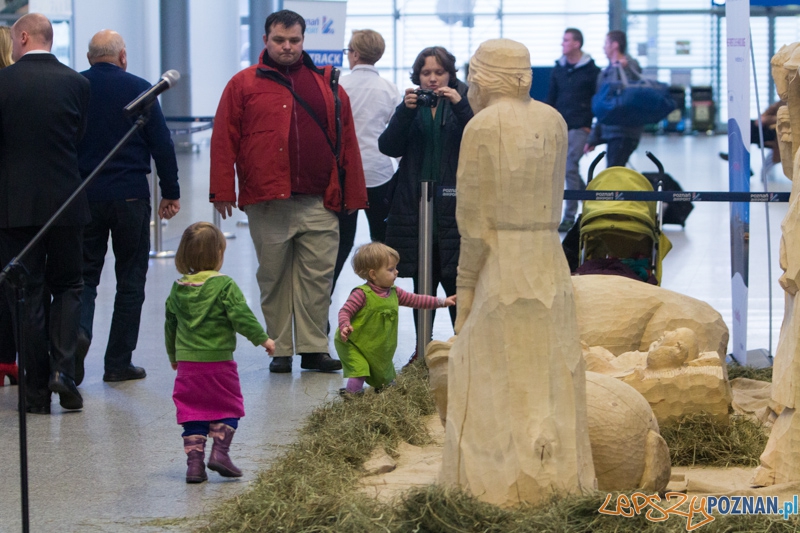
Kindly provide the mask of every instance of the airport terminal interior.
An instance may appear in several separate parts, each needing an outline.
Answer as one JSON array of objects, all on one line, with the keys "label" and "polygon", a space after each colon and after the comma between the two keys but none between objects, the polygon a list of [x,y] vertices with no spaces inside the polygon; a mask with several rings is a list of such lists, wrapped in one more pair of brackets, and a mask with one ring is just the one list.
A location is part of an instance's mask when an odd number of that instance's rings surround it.
[{"label": "airport terminal interior", "polygon": [[[113,254],[109,251],[98,291],[95,336],[86,361],[86,377],[80,389],[84,399],[84,410],[66,413],[54,401],[52,416],[27,416],[27,430],[31,531],[79,532],[180,531],[169,519],[199,518],[221,500],[242,492],[292,439],[309,412],[324,402],[337,401],[342,374],[301,371],[296,356],[291,374],[270,374],[269,356],[240,337],[236,352],[246,412],[231,450],[245,477],[227,480],[217,476],[198,486],[184,483],[185,459],[171,395],[174,376],[164,349],[164,302],[178,273],[170,256],[150,259],[140,336],[133,362],[148,370],[145,380],[103,383],[103,356],[114,298]],[[564,0],[560,14],[529,9],[523,19],[532,24],[544,16],[553,42],[546,43],[546,53],[534,48],[541,36],[527,45],[543,67],[558,57],[562,29],[592,20],[591,52],[602,69],[607,63],[600,46],[611,15],[626,19],[633,29],[634,54],[638,42],[658,76],[669,83],[671,71],[687,82],[686,118],[679,131],[646,132],[628,165],[641,173],[655,170],[645,153],[650,150],[686,191],[728,191],[730,169],[719,153],[728,153],[726,122],[724,48],[713,49],[718,38],[677,35],[681,15],[706,28],[724,28],[724,8],[710,4],[701,12],[689,13],[697,2],[621,1],[576,2]],[[730,218],[728,202],[697,202],[684,227],[665,224],[664,231],[674,246],[663,262],[663,287],[708,302],[732,328]],[[787,203],[752,203],[750,209],[747,348],[774,353],[783,315],[784,294],[779,284],[778,250]],[[417,50],[434,43],[461,49],[460,65],[482,40],[501,36],[480,22],[498,1],[465,2],[479,12],[471,29],[461,20],[450,26],[436,15],[432,0],[377,2],[370,16],[364,2],[352,0],[353,14],[348,7],[347,31],[380,23],[379,31],[392,31],[391,5],[404,12],[402,50]],[[178,147],[181,193],[181,213],[161,226],[160,252],[175,251],[184,228],[195,221],[214,221],[208,200],[210,131],[180,136]],[[19,424],[17,410],[17,387],[5,385],[0,393],[0,532],[20,530]],[[234,278],[260,320],[259,291],[255,277],[257,263],[244,213],[237,211],[220,225],[229,238],[222,271]],[[767,67],[768,50],[798,40],[796,16],[770,16],[756,8],[752,23],[762,110],[775,98]],[[73,0],[74,14],[62,17],[71,24],[68,57],[80,57],[90,34],[113,23],[126,24],[113,5],[127,3]],[[751,145],[752,191],[790,192],[792,183],[770,157]],[[694,132],[689,85],[713,86],[716,109],[712,128]],[[659,64],[656,52],[647,57],[648,34],[660,22],[666,28],[659,45],[675,52],[675,41],[691,41],[690,50],[704,50],[703,57],[670,58]],[[416,349],[411,310],[401,307],[395,367],[400,368]],[[377,65],[402,88],[409,85],[407,74],[416,51],[400,54],[391,49],[392,60]],[[329,309],[331,324],[352,288],[362,282],[347,264],[340,278]],[[446,312],[437,312],[432,338],[446,340],[454,334]],[[420,40],[412,30],[415,11],[420,20],[441,32]],[[200,117],[214,114],[212,93],[196,99],[206,108],[193,107],[189,112]],[[355,245],[369,242],[368,228],[363,212],[360,216]],[[218,77],[214,87],[222,87],[239,63],[220,76],[206,71],[193,78]],[[136,23],[158,14],[158,2],[147,2],[148,12],[136,14]],[[141,63],[140,75],[156,80],[159,66]],[[240,56],[247,59],[239,27],[219,32],[237,36]],[[254,2],[241,1],[234,20],[240,22]],[[602,146],[581,160],[581,173],[585,177],[592,159]],[[505,37],[521,31],[507,16]],[[215,11],[223,3],[191,0]],[[411,279],[399,278],[396,285],[411,291]],[[13,23],[14,15],[5,10],[0,23]],[[91,9],[91,25],[77,17]],[[754,92],[751,96],[751,118],[757,116]],[[29,2],[50,7],[71,2]],[[659,16],[657,10],[668,6],[673,12]],[[130,40],[140,42],[141,33]]]}]

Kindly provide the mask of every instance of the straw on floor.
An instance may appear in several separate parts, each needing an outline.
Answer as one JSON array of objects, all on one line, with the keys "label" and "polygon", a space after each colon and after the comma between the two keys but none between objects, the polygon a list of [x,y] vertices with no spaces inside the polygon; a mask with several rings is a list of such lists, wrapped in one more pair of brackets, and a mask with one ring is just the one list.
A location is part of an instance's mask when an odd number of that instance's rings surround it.
[{"label": "straw on floor", "polygon": [[[335,400],[315,410],[299,434],[296,442],[266,471],[260,474],[251,490],[220,505],[199,530],[206,533],[236,532],[335,533],[376,532],[421,532],[440,533],[475,532],[500,533],[546,532],[648,533],[686,531],[686,519],[675,515],[665,522],[657,523],[647,520],[643,513],[630,518],[602,515],[598,511],[607,495],[603,493],[553,498],[549,504],[535,507],[526,505],[505,509],[482,502],[460,489],[435,486],[412,490],[390,505],[377,502],[357,490],[357,483],[363,472],[360,467],[375,447],[383,446],[391,453],[402,439],[418,446],[431,441],[424,424],[424,418],[435,412],[427,381],[427,373],[423,362],[418,362],[401,373],[396,385],[379,394],[371,391],[350,401]],[[698,416],[677,424],[668,439],[677,464],[751,464],[761,451],[754,443],[742,444],[755,431],[737,420],[725,427],[707,427],[708,421]],[[737,531],[759,533],[800,531],[800,521],[796,516],[786,521],[779,516],[723,516],[702,527],[702,532],[715,533]]]}]

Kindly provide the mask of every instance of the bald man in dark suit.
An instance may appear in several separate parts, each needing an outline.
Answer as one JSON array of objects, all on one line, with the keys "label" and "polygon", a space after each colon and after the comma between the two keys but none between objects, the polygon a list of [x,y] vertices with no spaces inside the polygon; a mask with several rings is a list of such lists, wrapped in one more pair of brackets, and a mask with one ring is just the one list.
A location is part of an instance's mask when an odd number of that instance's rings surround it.
[{"label": "bald man in dark suit", "polygon": [[[0,264],[6,265],[14,258],[81,183],[76,146],[85,131],[90,83],[81,75],[61,63],[51,53],[53,30],[49,20],[41,14],[28,14],[17,20],[11,31],[14,64],[0,71]],[[22,323],[26,361],[27,409],[29,413],[50,414],[51,392],[59,393],[62,409],[82,409],[83,400],[74,383],[75,360],[82,282],[82,229],[90,219],[86,197],[82,195],[59,219],[40,242],[22,261],[28,272],[25,316],[17,316],[13,290],[6,284],[4,291],[13,309],[14,321]],[[45,319],[45,302],[50,296],[49,321]]]}]

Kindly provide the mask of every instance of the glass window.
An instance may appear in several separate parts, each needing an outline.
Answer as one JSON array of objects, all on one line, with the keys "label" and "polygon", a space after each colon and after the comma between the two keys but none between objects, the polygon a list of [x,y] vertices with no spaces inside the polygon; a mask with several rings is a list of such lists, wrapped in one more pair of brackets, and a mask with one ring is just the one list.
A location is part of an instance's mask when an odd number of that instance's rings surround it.
[{"label": "glass window", "polygon": [[[550,66],[561,54],[561,41],[564,29],[574,26],[583,32],[585,41],[584,48],[601,66],[606,62],[602,49],[608,25],[608,0],[587,0],[580,2],[569,0],[553,0],[546,2],[533,2],[523,0],[348,0],[347,39],[353,30],[369,28],[381,32],[386,42],[384,57],[376,64],[382,75],[396,83],[401,90],[412,85],[409,79],[411,67],[418,53],[427,46],[442,45],[455,55],[460,77],[464,75],[464,67],[480,43],[488,39],[503,37],[518,40],[530,49],[532,66]],[[393,14],[396,8],[397,19]]]}]

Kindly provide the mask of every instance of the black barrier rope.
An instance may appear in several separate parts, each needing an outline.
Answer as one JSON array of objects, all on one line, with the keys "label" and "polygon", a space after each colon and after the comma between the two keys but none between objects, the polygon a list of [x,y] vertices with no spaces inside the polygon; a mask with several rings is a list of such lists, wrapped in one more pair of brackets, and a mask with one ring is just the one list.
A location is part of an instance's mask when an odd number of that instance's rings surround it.
[{"label": "black barrier rope", "polygon": [[176,135],[191,134],[210,129],[213,127],[214,116],[200,117],[183,117],[165,117],[166,122],[193,123],[202,123],[200,127],[178,128],[169,130],[171,134]]},{"label": "black barrier rope", "polygon": [[783,203],[789,202],[790,193],[786,192],[729,192],[707,191],[634,191],[626,190],[612,191],[604,190],[590,191],[564,190],[564,199],[599,201],[649,201],[678,202],[695,202],[699,201],[712,202]]}]

